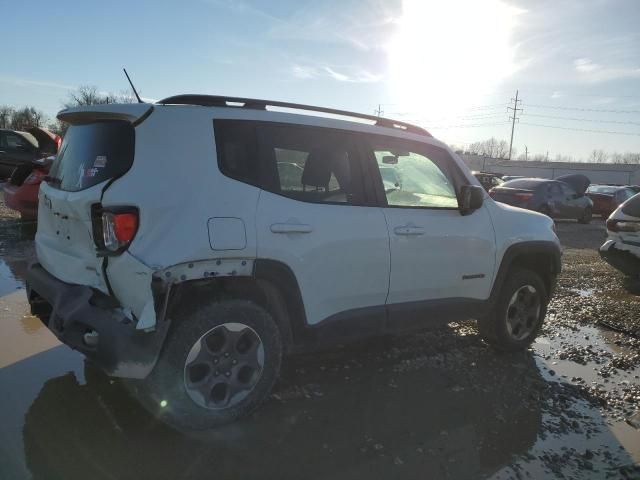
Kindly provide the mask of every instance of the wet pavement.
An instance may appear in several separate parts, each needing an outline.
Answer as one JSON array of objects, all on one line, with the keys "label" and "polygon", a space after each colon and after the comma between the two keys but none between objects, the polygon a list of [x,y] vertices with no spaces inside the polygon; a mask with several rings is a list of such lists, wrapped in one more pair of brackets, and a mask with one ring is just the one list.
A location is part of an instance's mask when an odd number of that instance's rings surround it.
[{"label": "wet pavement", "polygon": [[640,300],[618,274],[599,259],[595,250],[604,238],[604,226],[599,220],[588,226],[568,222],[557,224],[565,249],[564,270],[541,337],[528,352],[498,355],[481,342],[472,322],[400,337],[387,337],[288,360],[272,397],[254,416],[217,430],[188,435],[178,434],[159,423],[130,397],[125,383],[108,379],[85,363],[82,356],[61,345],[28,311],[23,284],[26,265],[33,252],[34,225],[24,224],[0,205],[0,432],[0,479],[127,479],[274,478],[285,479],[410,478],[640,478],[640,339]]}]

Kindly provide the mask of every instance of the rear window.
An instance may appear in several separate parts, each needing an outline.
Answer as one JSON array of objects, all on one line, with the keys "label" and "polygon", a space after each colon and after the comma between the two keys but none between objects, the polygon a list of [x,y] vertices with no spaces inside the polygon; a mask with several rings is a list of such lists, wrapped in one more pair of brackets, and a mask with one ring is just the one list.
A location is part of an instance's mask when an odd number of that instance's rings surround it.
[{"label": "rear window", "polygon": [[622,212],[627,215],[640,218],[640,194],[637,194],[628,200],[624,203],[622,208]]},{"label": "rear window", "polygon": [[522,179],[517,179],[515,180],[507,181],[500,186],[505,187],[531,190],[535,190],[535,189],[544,182],[534,180]]},{"label": "rear window", "polygon": [[106,121],[82,125],[73,125],[68,129],[57,157],[50,171],[50,185],[65,191],[78,191],[91,187],[104,181],[120,176],[130,169],[134,157],[135,135],[134,128],[130,123],[122,121]]}]

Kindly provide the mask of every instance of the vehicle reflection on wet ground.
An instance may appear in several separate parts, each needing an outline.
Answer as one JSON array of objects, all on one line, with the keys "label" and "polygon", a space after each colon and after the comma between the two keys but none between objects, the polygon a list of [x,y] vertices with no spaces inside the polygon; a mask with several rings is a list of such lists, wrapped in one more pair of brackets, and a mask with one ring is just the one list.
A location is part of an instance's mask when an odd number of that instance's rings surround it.
[{"label": "vehicle reflection on wet ground", "polygon": [[[637,388],[639,368],[631,363],[603,378],[594,368],[603,369],[613,356],[637,352],[633,343],[619,342],[619,335],[588,325],[567,323],[561,305],[552,305],[548,325],[531,352],[498,355],[481,342],[472,324],[453,324],[446,328],[399,337],[377,339],[333,350],[290,358],[272,398],[252,417],[217,430],[184,435],[168,429],[134,401],[127,391],[132,385],[106,377],[85,363],[82,356],[61,345],[28,311],[22,283],[28,258],[32,255],[32,236],[14,221],[0,227],[0,391],[0,478],[66,479],[215,478],[502,478],[572,476],[576,478],[639,477],[640,471],[634,465],[640,458],[640,432],[624,421],[640,402],[634,400],[604,409],[602,396],[594,387],[619,388],[623,379]],[[587,349],[578,363],[572,355],[579,346]],[[593,286],[576,284],[573,288],[587,289]],[[565,293],[583,299],[580,292]]]}]

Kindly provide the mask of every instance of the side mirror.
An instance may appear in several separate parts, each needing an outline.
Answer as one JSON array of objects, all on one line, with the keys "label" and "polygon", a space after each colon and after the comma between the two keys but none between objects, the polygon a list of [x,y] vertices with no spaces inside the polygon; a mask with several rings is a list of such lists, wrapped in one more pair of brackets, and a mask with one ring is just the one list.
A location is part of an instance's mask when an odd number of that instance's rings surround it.
[{"label": "side mirror", "polygon": [[473,185],[463,185],[460,190],[459,207],[461,215],[468,215],[472,213],[483,205],[485,190],[481,186]]}]

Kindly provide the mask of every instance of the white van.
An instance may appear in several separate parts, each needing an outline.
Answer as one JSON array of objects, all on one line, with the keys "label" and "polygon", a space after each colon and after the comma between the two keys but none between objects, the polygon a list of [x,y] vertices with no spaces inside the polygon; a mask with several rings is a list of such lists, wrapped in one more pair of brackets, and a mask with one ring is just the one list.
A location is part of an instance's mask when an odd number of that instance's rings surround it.
[{"label": "white van", "polygon": [[29,268],[27,292],[33,310],[62,342],[81,352],[112,376],[143,379],[139,398],[168,424],[185,429],[209,428],[247,414],[269,395],[284,355],[377,334],[415,330],[440,322],[476,318],[484,340],[501,350],[526,349],[538,333],[560,269],[560,246],[550,217],[497,203],[488,196],[457,155],[421,127],[382,118],[323,108],[261,100],[183,94],[153,104],[101,105],[62,110],[57,117],[71,124],[49,178],[40,186],[36,262]]}]

